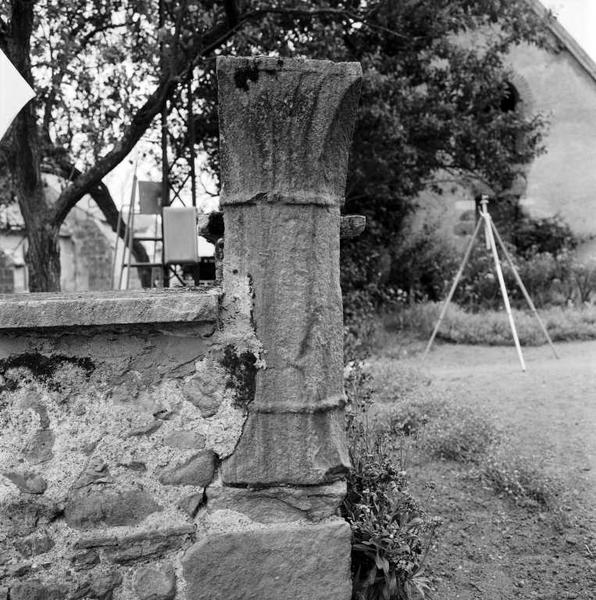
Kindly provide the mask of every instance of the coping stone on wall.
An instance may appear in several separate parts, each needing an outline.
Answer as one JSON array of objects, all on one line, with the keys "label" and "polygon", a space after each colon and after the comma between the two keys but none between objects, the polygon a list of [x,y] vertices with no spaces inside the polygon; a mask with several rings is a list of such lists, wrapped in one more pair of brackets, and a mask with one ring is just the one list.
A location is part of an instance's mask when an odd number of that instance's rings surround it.
[{"label": "coping stone on wall", "polygon": [[0,295],[0,329],[29,329],[59,327],[72,327],[170,323],[196,323],[215,322],[217,318],[219,297],[221,293],[220,288],[213,288],[206,291],[189,289],[93,292],[77,293],[35,293],[19,295]]}]

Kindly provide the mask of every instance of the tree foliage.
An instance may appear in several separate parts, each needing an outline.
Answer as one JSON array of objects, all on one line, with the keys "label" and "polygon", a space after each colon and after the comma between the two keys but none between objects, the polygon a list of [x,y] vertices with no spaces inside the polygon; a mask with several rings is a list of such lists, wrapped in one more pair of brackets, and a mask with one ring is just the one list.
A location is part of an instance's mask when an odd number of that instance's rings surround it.
[{"label": "tree foliage", "polygon": [[[161,15],[158,1],[140,0],[0,0],[0,13],[8,16],[0,27],[0,45],[38,92],[36,101],[20,114],[5,149],[30,238],[48,238],[39,248],[57,245],[57,228],[82,195],[98,190],[103,177],[126,157],[143,136],[158,139],[157,117],[170,100],[181,97],[181,84],[191,70],[194,74],[192,89],[198,113],[193,123],[197,146],[208,153],[211,167],[217,169],[217,132],[214,58],[217,53],[247,55],[260,53],[360,61],[365,73],[360,113],[356,129],[346,196],[346,211],[366,214],[370,222],[365,236],[344,246],[344,289],[359,290],[377,284],[382,249],[393,245],[411,200],[440,171],[459,176],[462,172],[486,182],[496,189],[506,189],[520,166],[529,162],[540,149],[542,118],[513,111],[502,112],[501,102],[509,77],[503,60],[508,49],[519,42],[542,43],[541,18],[525,0],[325,0],[164,0]],[[65,174],[69,182],[54,205],[46,204],[38,174],[43,163]],[[39,254],[29,259],[34,289],[55,289],[56,275],[48,278],[42,271],[57,269]],[[180,135],[180,144],[188,143],[188,136]]]}]

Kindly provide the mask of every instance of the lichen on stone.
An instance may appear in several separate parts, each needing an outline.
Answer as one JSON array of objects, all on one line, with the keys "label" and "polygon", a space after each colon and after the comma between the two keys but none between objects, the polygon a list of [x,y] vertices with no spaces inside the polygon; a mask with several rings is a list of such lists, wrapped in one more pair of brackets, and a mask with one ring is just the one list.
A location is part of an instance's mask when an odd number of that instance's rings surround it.
[{"label": "lichen on stone", "polygon": [[232,345],[227,345],[223,352],[222,365],[226,368],[228,376],[227,383],[227,387],[231,388],[234,392],[234,405],[238,407],[246,410],[250,404],[254,399],[256,386],[257,358],[254,353],[248,350],[240,352]]}]

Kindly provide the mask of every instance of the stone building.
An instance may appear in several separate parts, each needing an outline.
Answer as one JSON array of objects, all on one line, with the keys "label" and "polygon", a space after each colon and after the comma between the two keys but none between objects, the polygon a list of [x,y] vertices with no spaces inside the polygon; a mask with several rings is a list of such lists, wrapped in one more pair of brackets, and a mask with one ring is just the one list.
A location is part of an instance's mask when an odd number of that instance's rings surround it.
[{"label": "stone building", "polygon": [[[95,215],[89,201],[89,206],[76,206],[68,216],[60,231],[61,289],[65,291],[89,291],[110,289],[112,285],[112,271],[113,249],[115,236],[107,224]],[[0,209],[0,293],[22,293],[28,291],[28,281],[25,257],[27,243],[25,226],[17,204],[11,204]]]},{"label": "stone building", "polygon": [[[520,205],[525,212],[538,218],[560,215],[571,227],[576,234],[584,238],[583,252],[596,256],[596,242],[590,240],[596,233],[596,115],[596,64],[557,20],[549,24],[549,38],[547,47],[540,48],[526,44],[515,47],[508,56],[508,65],[512,71],[511,84],[513,109],[533,114],[540,113],[546,116],[550,125],[545,141],[546,151],[527,168],[525,181],[520,181],[512,193],[520,197]],[[421,210],[412,225],[415,229],[430,218],[436,222],[442,221],[445,232],[463,233],[469,231],[460,221],[473,206],[473,197],[479,191],[454,183],[444,187],[445,193],[439,197],[427,192],[421,200]],[[538,0],[528,0],[540,14],[546,14],[546,10]],[[482,43],[482,36],[478,36],[472,43]]]}]

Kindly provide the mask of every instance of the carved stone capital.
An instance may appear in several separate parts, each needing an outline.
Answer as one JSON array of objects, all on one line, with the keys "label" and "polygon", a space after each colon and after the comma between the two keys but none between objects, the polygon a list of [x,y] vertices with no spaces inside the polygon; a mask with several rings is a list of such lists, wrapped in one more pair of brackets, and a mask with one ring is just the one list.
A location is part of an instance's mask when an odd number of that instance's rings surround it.
[{"label": "carved stone capital", "polygon": [[311,204],[334,207],[343,201],[349,150],[359,95],[361,68],[359,63],[336,63],[325,61],[263,57],[249,58],[218,57],[217,61],[222,187],[220,200],[222,205],[256,203]]}]

